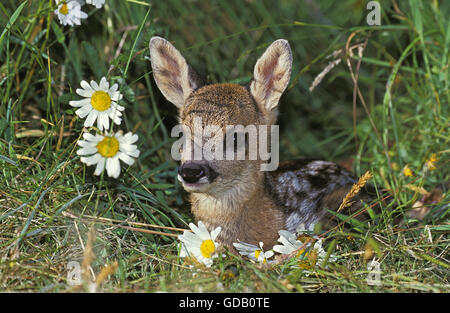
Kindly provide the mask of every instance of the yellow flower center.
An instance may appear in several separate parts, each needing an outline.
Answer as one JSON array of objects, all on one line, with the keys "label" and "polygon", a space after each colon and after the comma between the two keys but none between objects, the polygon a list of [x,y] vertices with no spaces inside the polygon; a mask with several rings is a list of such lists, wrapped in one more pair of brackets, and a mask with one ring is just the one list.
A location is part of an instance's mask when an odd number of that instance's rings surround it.
[{"label": "yellow flower center", "polygon": [[300,257],[301,259],[298,264],[301,269],[304,269],[308,270],[314,268],[317,262],[317,257],[318,255],[316,251],[314,250],[310,252],[305,252],[304,250],[300,250],[297,254],[296,257]]},{"label": "yellow flower center", "polygon": [[306,258],[308,256],[308,252],[306,252],[306,254],[304,249],[301,250],[300,249],[296,255],[296,257],[299,257],[304,254]]},{"label": "yellow flower center", "polygon": [[109,158],[115,156],[119,149],[119,144],[118,140],[114,137],[105,137],[104,139],[97,144],[97,149],[101,156]]},{"label": "yellow flower center", "polygon": [[91,103],[92,107],[98,111],[104,111],[108,109],[111,105],[111,99],[108,93],[107,93],[103,91],[95,91],[91,98]]},{"label": "yellow flower center", "polygon": [[305,234],[302,234],[297,237],[297,240],[301,241],[303,243],[312,242],[313,240],[314,239],[310,236]]},{"label": "yellow flower center", "polygon": [[69,11],[68,8],[67,3],[64,2],[59,11],[61,14],[66,15],[67,15]]},{"label": "yellow flower center", "polygon": [[[255,250],[255,257],[258,261],[259,255],[260,255],[262,251],[258,249],[259,250]],[[266,258],[263,259],[263,264],[267,263],[266,262]]]},{"label": "yellow flower center", "polygon": [[214,252],[215,250],[215,246],[213,241],[209,239],[210,240],[207,240],[203,241],[200,247],[200,250],[202,254],[205,258],[211,258],[211,256]]}]

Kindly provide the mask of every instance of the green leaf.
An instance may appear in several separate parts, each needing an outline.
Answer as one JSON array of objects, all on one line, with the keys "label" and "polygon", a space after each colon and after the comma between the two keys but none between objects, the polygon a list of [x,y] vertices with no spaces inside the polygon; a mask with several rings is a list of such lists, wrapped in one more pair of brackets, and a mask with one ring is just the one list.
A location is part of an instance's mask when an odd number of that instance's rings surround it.
[{"label": "green leaf", "polygon": [[52,21],[52,28],[55,34],[57,40],[61,45],[65,40],[65,36],[63,32],[56,22],[54,21]]},{"label": "green leaf", "polygon": [[12,15],[8,23],[0,36],[0,52],[2,49],[3,39],[7,31],[9,31],[11,27],[15,22],[20,14],[23,8],[28,1],[24,1],[16,10]]},{"label": "green leaf", "polygon": [[82,47],[84,52],[83,59],[85,59],[88,63],[91,69],[94,73],[96,78],[100,79],[101,77],[106,76],[106,70],[104,64],[101,60],[97,51],[93,45],[86,41],[82,41]]}]

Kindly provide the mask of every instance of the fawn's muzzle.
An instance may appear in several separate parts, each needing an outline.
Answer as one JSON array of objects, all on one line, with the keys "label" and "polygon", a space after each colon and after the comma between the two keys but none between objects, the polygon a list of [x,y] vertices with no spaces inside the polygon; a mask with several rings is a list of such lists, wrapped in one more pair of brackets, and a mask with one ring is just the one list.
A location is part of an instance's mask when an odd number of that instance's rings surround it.
[{"label": "fawn's muzzle", "polygon": [[218,175],[214,170],[207,165],[197,163],[193,162],[186,162],[180,166],[178,170],[178,174],[180,175],[184,182],[192,184],[199,183],[211,183]]}]

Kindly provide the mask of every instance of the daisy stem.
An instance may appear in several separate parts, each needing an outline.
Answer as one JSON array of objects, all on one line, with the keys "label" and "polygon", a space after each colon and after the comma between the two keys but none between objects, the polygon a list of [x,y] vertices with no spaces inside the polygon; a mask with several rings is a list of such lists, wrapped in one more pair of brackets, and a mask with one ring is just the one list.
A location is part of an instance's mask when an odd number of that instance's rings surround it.
[{"label": "daisy stem", "polygon": [[102,171],[98,185],[98,190],[95,205],[94,210],[96,216],[97,214],[97,210],[100,197],[102,188],[103,187],[104,177],[105,170],[103,171]]},{"label": "daisy stem", "polygon": [[147,12],[139,28],[134,41],[133,44],[132,48],[128,57],[127,63],[124,72],[124,78],[126,78],[128,70],[131,60],[133,53],[137,44],[138,38],[139,40],[140,35],[151,10],[151,7],[150,7]]}]

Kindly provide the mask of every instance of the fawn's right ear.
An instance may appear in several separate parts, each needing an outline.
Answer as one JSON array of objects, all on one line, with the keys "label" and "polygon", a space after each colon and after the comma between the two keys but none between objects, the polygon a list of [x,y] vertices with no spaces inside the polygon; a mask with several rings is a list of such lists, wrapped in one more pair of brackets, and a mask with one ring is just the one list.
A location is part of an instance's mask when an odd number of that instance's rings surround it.
[{"label": "fawn's right ear", "polygon": [[173,103],[179,108],[181,108],[187,98],[193,91],[199,87],[199,84],[196,73],[191,69],[182,55],[170,42],[160,37],[152,37],[149,44],[151,62],[154,78],[158,87],[167,100]]}]

